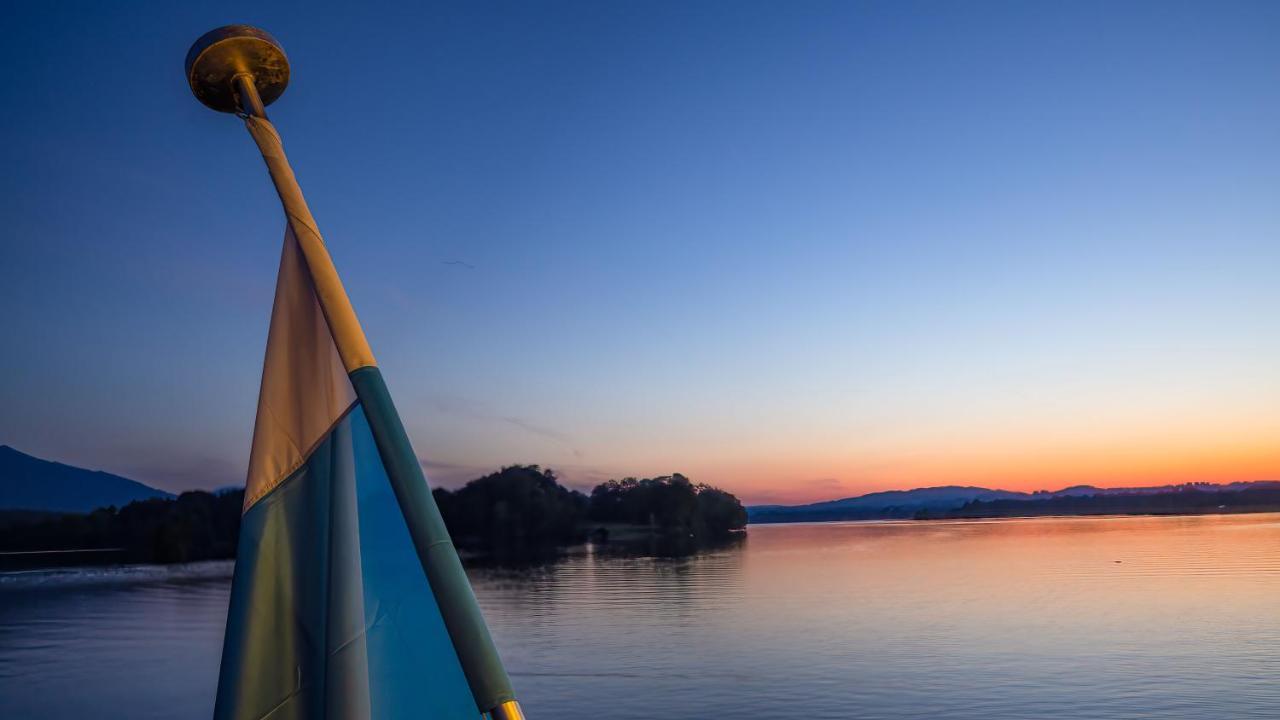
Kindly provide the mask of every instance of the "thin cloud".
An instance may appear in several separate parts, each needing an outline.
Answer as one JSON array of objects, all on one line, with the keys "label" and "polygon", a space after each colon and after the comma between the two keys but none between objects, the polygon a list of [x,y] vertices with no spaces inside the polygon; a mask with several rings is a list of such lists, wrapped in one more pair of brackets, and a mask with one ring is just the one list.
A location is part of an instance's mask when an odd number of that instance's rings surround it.
[{"label": "thin cloud", "polygon": [[575,444],[572,436],[560,430],[518,417],[498,414],[489,412],[473,401],[454,396],[435,396],[428,400],[437,411],[486,422],[504,423],[533,435],[555,441],[563,445],[578,459],[585,457],[585,453]]}]

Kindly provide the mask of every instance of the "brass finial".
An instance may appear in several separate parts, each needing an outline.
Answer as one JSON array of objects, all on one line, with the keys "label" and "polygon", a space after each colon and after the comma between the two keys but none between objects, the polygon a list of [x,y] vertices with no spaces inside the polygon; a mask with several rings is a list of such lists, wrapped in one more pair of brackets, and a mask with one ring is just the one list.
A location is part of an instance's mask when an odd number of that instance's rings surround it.
[{"label": "brass finial", "polygon": [[289,81],[289,63],[281,45],[266,31],[247,25],[229,25],[207,32],[195,42],[187,54],[185,65],[187,78],[193,93],[203,104],[217,111],[233,113],[251,113],[253,109],[244,105],[253,99],[242,99],[237,89],[237,76],[246,76],[250,79],[262,106],[269,105],[282,95]]}]

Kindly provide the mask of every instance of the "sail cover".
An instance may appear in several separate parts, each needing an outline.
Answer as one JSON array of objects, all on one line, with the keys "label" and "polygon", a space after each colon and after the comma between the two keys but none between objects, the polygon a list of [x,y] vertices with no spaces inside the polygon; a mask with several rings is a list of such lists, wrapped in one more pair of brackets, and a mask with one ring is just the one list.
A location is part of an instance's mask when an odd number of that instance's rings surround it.
[{"label": "sail cover", "polygon": [[297,239],[289,229],[284,242],[264,366],[214,715],[216,720],[358,719],[476,719],[477,707],[389,481],[367,418],[337,351]]}]

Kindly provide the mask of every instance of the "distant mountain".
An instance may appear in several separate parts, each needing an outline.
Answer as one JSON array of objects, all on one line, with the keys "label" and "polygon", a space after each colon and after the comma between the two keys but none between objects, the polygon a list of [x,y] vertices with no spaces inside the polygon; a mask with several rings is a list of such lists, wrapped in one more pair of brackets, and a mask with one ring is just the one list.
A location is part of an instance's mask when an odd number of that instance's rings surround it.
[{"label": "distant mountain", "polygon": [[8,446],[0,446],[0,510],[27,510],[57,512],[85,512],[111,505],[121,507],[133,501],[154,498],[174,498],[173,494],[147,486],[132,480],[105,472],[88,470],[33,457]]},{"label": "distant mountain", "polygon": [[1039,493],[1030,499],[1014,500],[973,500],[958,508],[940,510],[922,509],[915,515],[915,519],[967,519],[1013,517],[1112,515],[1181,515],[1274,512],[1280,512],[1280,482],[1264,481],[1252,483],[1234,483],[1223,485],[1200,483],[1152,488],[1113,489],[1085,495],[1056,495],[1052,493]]},{"label": "distant mountain", "polygon": [[921,510],[945,510],[957,508],[973,500],[1013,499],[1027,494],[976,487],[943,486],[905,490],[878,492],[865,495],[803,505],[789,506],[777,505],[749,506],[747,510],[751,522],[799,522],[806,521],[910,518]]},{"label": "distant mountain", "polygon": [[775,505],[748,506],[747,511],[751,523],[801,522],[847,520],[894,519],[950,516],[963,507],[996,505],[1006,512],[1024,502],[1040,502],[1066,498],[1161,495],[1190,492],[1213,493],[1232,493],[1255,489],[1280,487],[1280,482],[1238,482],[1228,484],[1196,483],[1150,487],[1105,489],[1087,485],[1074,486],[1055,491],[1017,492],[965,486],[945,486],[881,492],[829,501],[795,506]]}]

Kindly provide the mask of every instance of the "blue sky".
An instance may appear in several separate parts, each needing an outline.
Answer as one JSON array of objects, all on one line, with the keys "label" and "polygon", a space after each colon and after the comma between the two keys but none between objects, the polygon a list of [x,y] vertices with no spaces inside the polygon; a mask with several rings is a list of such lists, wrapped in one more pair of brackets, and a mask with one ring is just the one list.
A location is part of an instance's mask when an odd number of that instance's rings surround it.
[{"label": "blue sky", "polygon": [[1280,4],[1204,2],[279,4],[272,3],[57,3],[12,5],[11,25],[22,30],[1,48],[12,105],[3,116],[0,282],[7,337],[0,368],[0,444],[176,489],[242,483],[283,222],[260,159],[238,120],[195,103],[181,75],[186,47],[204,31],[232,21],[260,25],[282,40],[294,68],[290,89],[271,111],[429,475],[448,485],[514,461],[547,464],[581,486],[606,477],[683,472],[759,501],[816,499],[879,489],[956,482],[1023,488],[1280,477],[1280,344],[1273,326],[1280,307]]}]

